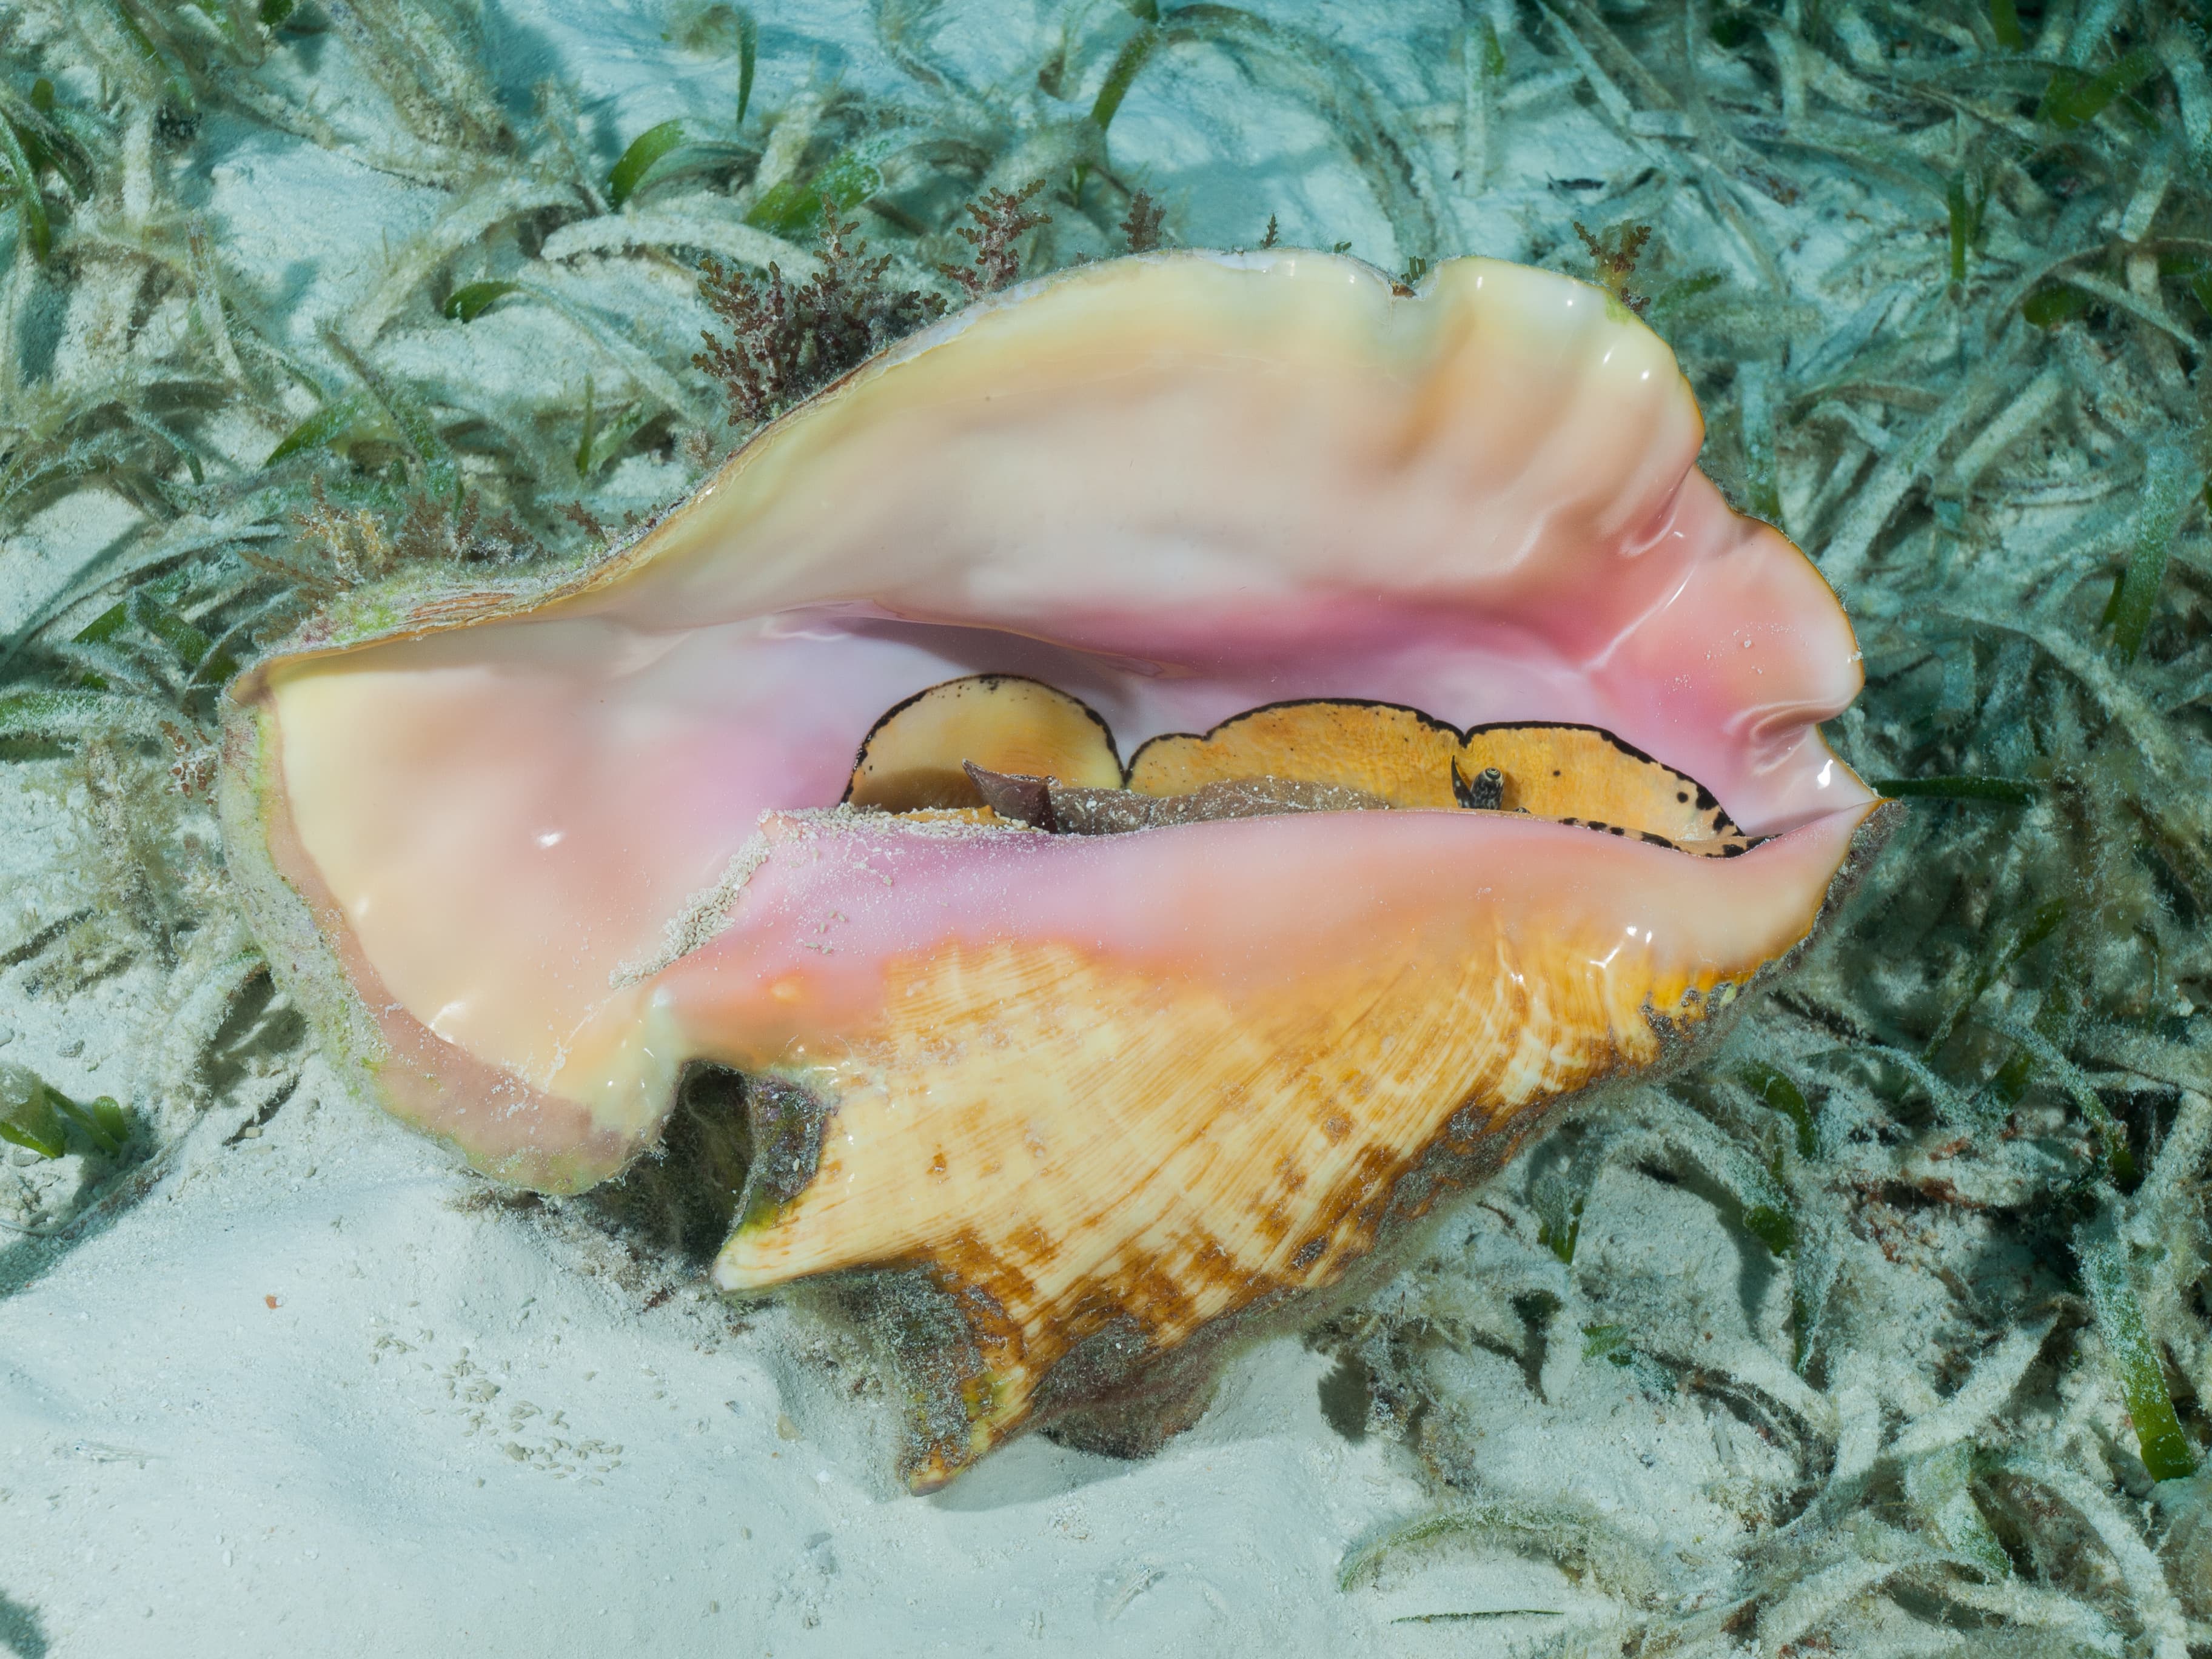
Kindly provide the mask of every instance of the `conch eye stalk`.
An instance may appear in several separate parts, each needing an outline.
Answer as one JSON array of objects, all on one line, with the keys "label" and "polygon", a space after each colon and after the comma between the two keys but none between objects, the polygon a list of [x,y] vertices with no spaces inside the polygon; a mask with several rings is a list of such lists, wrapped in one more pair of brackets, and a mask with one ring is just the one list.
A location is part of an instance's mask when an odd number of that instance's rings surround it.
[{"label": "conch eye stalk", "polygon": [[755,1158],[714,1280],[744,1293],[826,1273],[884,1302],[916,1402],[904,1473],[927,1489],[1028,1425],[1133,1447],[1189,1418],[1228,1340],[1341,1292],[1447,1194],[1486,1176],[1577,1094],[1677,1059],[1701,1026],[1807,939],[1879,804],[1818,735],[1860,686],[1858,653],[1835,596],[1779,533],[1732,512],[1693,465],[1702,426],[1668,348],[1602,293],[1558,276],[1478,258],[1444,263],[1413,296],[1352,260],[1273,252],[1154,255],[1081,267],[996,296],[901,343],[774,423],[633,545],[583,574],[532,591],[377,594],[235,684],[222,781],[229,854],[276,972],[368,1092],[503,1180],[570,1192],[614,1175],[657,1136],[686,1068],[712,1063],[744,1074]]}]

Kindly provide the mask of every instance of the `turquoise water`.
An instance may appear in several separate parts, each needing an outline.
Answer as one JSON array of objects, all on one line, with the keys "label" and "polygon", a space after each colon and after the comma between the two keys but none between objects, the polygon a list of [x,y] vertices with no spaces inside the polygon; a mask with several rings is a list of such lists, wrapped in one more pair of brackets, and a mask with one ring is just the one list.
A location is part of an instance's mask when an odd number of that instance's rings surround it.
[{"label": "turquoise water", "polygon": [[[667,6],[114,4],[4,14],[0,437],[0,1648],[43,1654],[333,1650],[1033,1650],[1644,1651],[2205,1649],[2206,1142],[2206,496],[2203,423],[2212,118],[2198,12],[2165,5]],[[600,1197],[535,1204],[495,1190],[379,1115],[338,1077],[233,899],[211,793],[228,680],[298,631],[445,586],[526,586],[580,567],[688,489],[747,434],[701,350],[700,261],[811,275],[826,204],[891,262],[886,284],[960,303],[967,204],[1036,183],[1048,220],[1008,246],[1020,276],[1162,245],[1340,250],[1413,287],[1441,260],[1479,252],[1601,283],[1673,347],[1705,413],[1705,471],[1809,554],[1852,616],[1869,684],[1828,740],[1905,808],[1888,842],[1813,945],[1686,1068],[1595,1103],[1402,1252],[1388,1282],[1241,1355],[1211,1413],[1149,1462],[1024,1440],[933,1498],[895,1490],[898,1359],[807,1295],[731,1312],[699,1277],[732,1151],[702,1132]]]}]

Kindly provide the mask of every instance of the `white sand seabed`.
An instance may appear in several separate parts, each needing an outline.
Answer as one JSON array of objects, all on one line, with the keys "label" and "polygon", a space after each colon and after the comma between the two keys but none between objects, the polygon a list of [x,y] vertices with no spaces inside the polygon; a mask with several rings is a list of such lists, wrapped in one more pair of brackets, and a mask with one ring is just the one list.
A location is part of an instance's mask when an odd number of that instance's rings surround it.
[{"label": "white sand seabed", "polygon": [[522,1215],[469,1202],[483,1191],[441,1152],[346,1097],[319,1065],[260,1137],[226,1146],[236,1114],[204,1118],[158,1189],[0,1305],[0,1640],[22,1655],[507,1654],[1156,1653],[1438,1652],[1441,1627],[1385,1621],[1440,1607],[1573,1607],[1581,1601],[1555,1570],[1515,1560],[1432,1571],[1398,1591],[1342,1594],[1335,1577],[1347,1541],[1425,1504],[1387,1442],[1345,1443],[1321,1418],[1316,1384],[1328,1362],[1284,1340],[1246,1357],[1202,1425],[1147,1463],[1121,1463],[1025,1439],[934,1498],[908,1497],[889,1482],[879,1403],[839,1404],[840,1375],[775,1307],[747,1315],[690,1285],[655,1306]]}]

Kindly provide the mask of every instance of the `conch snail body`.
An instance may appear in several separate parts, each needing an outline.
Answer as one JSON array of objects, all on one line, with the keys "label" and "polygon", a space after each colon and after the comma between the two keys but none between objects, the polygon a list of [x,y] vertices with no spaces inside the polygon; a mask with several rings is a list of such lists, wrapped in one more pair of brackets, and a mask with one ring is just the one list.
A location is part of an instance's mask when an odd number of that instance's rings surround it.
[{"label": "conch snail body", "polygon": [[908,1479],[927,1489],[1024,1425],[1095,1420],[1188,1374],[1251,1316],[1329,1285],[1448,1189],[1489,1171],[1577,1091],[1651,1065],[1809,933],[1876,801],[1814,729],[1856,695],[1859,658],[1840,605],[1805,557],[1695,471],[1700,417],[1666,345],[1599,290],[1484,258],[1444,263],[1414,295],[1350,259],[1275,252],[1146,256],[1077,268],[997,296],[895,346],[773,424],[633,546],[566,585],[398,610],[264,663],[234,686],[224,793],[232,858],[280,975],[386,1106],[508,1182],[570,1192],[612,1175],[655,1138],[687,1066],[714,1061],[748,1077],[755,1161],[715,1280],[738,1291],[842,1269],[896,1281],[927,1300]]}]

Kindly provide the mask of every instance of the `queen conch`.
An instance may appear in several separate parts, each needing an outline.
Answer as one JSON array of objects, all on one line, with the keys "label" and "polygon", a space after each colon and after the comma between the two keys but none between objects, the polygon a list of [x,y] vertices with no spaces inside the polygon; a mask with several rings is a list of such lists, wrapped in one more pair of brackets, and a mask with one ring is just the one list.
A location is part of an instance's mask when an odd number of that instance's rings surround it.
[{"label": "queen conch", "polygon": [[1879,802],[1818,735],[1862,684],[1848,620],[1813,565],[1772,528],[1733,513],[1694,465],[1703,426],[1668,347],[1602,292],[1557,275],[1480,258],[1442,264],[1417,294],[1347,258],[1272,252],[1150,255],[1079,267],[994,297],[892,347],[766,428],[649,532],[584,574],[536,587],[365,600],[234,686],[223,788],[230,856],[280,980],[379,1102],[506,1182],[570,1193],[613,1176],[656,1139],[687,1068],[711,1063],[744,1075],[753,1158],[714,1282],[736,1293],[831,1273],[895,1289],[916,1404],[903,1473],[927,1490],[1021,1428],[1053,1422],[1107,1443],[1188,1419],[1227,1335],[1302,1310],[1451,1192],[1491,1172],[1578,1091],[1656,1066],[1809,934]]}]

